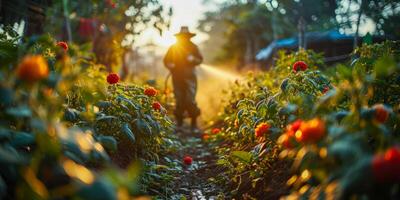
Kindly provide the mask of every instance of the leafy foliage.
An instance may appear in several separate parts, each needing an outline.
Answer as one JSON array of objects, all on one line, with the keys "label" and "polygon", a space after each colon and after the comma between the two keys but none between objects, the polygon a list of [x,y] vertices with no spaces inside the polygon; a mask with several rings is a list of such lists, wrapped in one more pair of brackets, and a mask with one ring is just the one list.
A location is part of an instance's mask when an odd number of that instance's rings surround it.
[{"label": "leafy foliage", "polygon": [[[340,65],[333,76],[327,76],[317,69],[320,59],[304,52],[288,55],[282,54],[275,67],[269,72],[258,74],[250,74],[247,79],[236,83],[229,92],[224,112],[219,116],[222,132],[216,135],[210,134],[210,139],[220,145],[217,150],[220,156],[219,164],[228,168],[227,172],[219,177],[221,181],[233,180],[233,196],[247,192],[258,197],[266,197],[260,191],[270,191],[272,186],[268,183],[279,175],[287,178],[277,183],[283,192],[289,188],[293,191],[289,197],[300,198],[348,198],[354,195],[366,196],[370,198],[381,197],[391,198],[399,195],[396,183],[384,178],[385,186],[381,185],[381,180],[377,178],[382,171],[377,169],[371,158],[378,158],[380,153],[399,144],[398,126],[399,120],[397,111],[398,107],[397,92],[398,82],[389,81],[398,79],[398,42],[386,42],[381,44],[360,47],[355,53],[359,56],[350,66]],[[291,66],[296,61],[306,59],[309,67],[306,71],[293,72]],[[255,137],[256,126],[264,122],[271,126],[263,137]],[[292,170],[275,168],[285,166],[282,161],[292,165]],[[247,187],[252,182],[252,188]],[[286,171],[283,175],[280,171]],[[392,176],[396,176],[392,170]]]},{"label": "leafy foliage", "polygon": [[[171,136],[172,124],[164,112],[156,111],[151,106],[156,97],[143,96],[143,86],[119,84],[107,85],[104,67],[93,62],[92,56],[84,46],[69,45],[68,51],[56,45],[56,41],[49,36],[27,38],[26,42],[17,43],[17,35],[8,28],[0,36],[0,49],[2,59],[0,73],[0,164],[0,199],[51,199],[55,198],[104,199],[128,198],[144,193],[150,193],[150,189],[157,182],[157,188],[171,180],[169,164],[176,166],[176,162],[165,162],[164,168],[153,169],[149,166],[162,166],[158,157],[161,153],[166,153],[178,147],[179,143]],[[33,71],[49,68],[50,73],[41,74],[40,79],[32,80],[15,72],[24,64]],[[35,55],[45,60],[39,67],[34,59],[25,64],[19,62],[30,55]],[[118,165],[127,169],[122,172]]]}]

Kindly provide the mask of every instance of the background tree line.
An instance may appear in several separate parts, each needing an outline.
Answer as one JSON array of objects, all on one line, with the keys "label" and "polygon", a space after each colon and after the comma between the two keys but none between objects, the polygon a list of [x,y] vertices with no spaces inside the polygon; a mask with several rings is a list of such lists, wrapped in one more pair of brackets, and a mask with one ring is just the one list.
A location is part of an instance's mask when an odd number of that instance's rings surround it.
[{"label": "background tree line", "polygon": [[169,26],[172,13],[171,8],[165,8],[159,0],[81,0],[77,1],[69,0],[20,0],[10,1],[0,0],[0,23],[4,25],[9,25],[13,26],[17,24],[24,26],[23,31],[24,36],[40,35],[46,33],[54,33],[59,40],[70,41],[81,44],[86,43],[90,43],[97,62],[105,65],[110,72],[116,67],[127,65],[123,61],[124,54],[131,52],[132,48],[137,36],[144,30],[149,27],[153,27],[161,32]]},{"label": "background tree line", "polygon": [[[304,19],[306,32],[315,31],[338,30],[345,33],[351,33],[358,37],[360,28],[367,21],[375,25],[375,32],[370,34],[386,36],[393,38],[400,38],[400,16],[399,12],[400,8],[400,0],[394,0],[286,0],[228,0],[218,3],[218,9],[206,13],[205,17],[199,22],[199,29],[209,34],[210,38],[204,45],[205,51],[214,53],[205,57],[210,57],[209,61],[222,62],[232,62],[237,66],[244,66],[255,61],[255,56],[258,51],[276,39],[295,36],[298,31],[297,25],[300,18]],[[205,0],[206,4],[211,0]]]}]

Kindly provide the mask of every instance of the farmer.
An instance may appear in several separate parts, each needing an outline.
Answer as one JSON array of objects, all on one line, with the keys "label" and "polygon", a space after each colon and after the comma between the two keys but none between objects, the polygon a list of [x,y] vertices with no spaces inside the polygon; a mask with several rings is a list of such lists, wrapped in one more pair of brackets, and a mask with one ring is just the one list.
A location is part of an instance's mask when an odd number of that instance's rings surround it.
[{"label": "farmer", "polygon": [[189,28],[183,25],[179,33],[175,34],[177,42],[170,47],[164,59],[164,64],[169,70],[171,72],[174,90],[174,94],[176,101],[176,108],[174,112],[177,121],[178,131],[182,127],[185,110],[191,119],[191,128],[194,132],[198,131],[197,126],[197,118],[200,114],[200,110],[197,105],[195,98],[197,89],[197,80],[195,72],[195,67],[200,64],[201,64],[203,59],[197,47],[191,40],[196,34],[189,32]]}]

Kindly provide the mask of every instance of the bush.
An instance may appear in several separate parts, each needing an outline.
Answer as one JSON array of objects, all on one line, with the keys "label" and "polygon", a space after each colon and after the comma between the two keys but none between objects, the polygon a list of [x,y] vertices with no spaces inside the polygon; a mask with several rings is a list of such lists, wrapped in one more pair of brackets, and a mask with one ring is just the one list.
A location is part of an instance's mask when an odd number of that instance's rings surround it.
[{"label": "bush", "polygon": [[[384,179],[385,184],[381,184],[383,178],[391,175],[381,173],[385,171],[397,178],[395,168],[399,170],[397,145],[399,145],[398,124],[398,106],[398,84],[399,42],[387,42],[382,44],[360,47],[354,54],[359,57],[349,66],[339,65],[334,76],[328,76],[314,67],[309,67],[321,62],[316,54],[302,51],[292,55],[281,54],[276,67],[268,72],[250,76],[241,82],[234,85],[227,98],[227,105],[218,119],[223,124],[217,124],[223,131],[216,135],[210,134],[210,139],[221,144],[217,150],[220,157],[218,164],[227,167],[228,171],[219,178],[225,181],[233,178],[233,194],[242,194],[247,192],[257,197],[276,198],[291,189],[290,197],[314,198],[348,198],[355,195],[372,198],[383,197],[394,199],[399,197],[398,178]],[[286,179],[274,184],[280,186],[274,189],[270,183],[277,175]],[[292,65],[297,61],[306,60],[307,70]],[[286,165],[281,162],[292,165],[292,170],[279,168]],[[378,154],[385,151],[392,156],[382,157]],[[273,197],[271,193],[280,193]],[[252,182],[252,189],[248,186]],[[260,127],[264,127],[261,132]]]},{"label": "bush", "polygon": [[[1,60],[0,79],[0,147],[1,161],[0,174],[0,199],[67,199],[71,198],[90,199],[108,199],[127,198],[147,192],[154,182],[164,184],[170,180],[168,166],[160,167],[158,156],[160,152],[166,153],[180,144],[170,135],[173,125],[164,112],[153,110],[152,103],[156,98],[143,96],[143,87],[134,85],[116,84],[107,86],[106,78],[102,70],[104,67],[94,63],[91,54],[86,53],[89,47],[68,44],[68,48],[58,46],[56,41],[49,36],[20,39],[12,29],[6,28],[0,35],[0,56]],[[127,171],[121,171],[115,164],[125,167]],[[127,154],[122,163],[117,158]]]}]

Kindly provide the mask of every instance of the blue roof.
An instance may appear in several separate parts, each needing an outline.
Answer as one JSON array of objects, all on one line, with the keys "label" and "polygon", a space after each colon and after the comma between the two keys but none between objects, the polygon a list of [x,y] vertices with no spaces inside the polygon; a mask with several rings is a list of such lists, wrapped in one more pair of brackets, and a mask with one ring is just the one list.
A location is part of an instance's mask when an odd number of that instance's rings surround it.
[{"label": "blue roof", "polygon": [[[290,37],[292,38],[279,39],[274,41],[270,43],[270,45],[265,48],[262,49],[257,53],[256,58],[258,60],[264,60],[270,58],[273,54],[276,49],[285,48],[296,48],[298,45],[298,37]],[[311,43],[323,41],[337,41],[341,40],[352,39],[353,37],[354,36],[342,34],[335,30],[331,30],[333,31],[317,32],[309,32],[305,34],[305,38],[307,42],[307,43]]]}]

